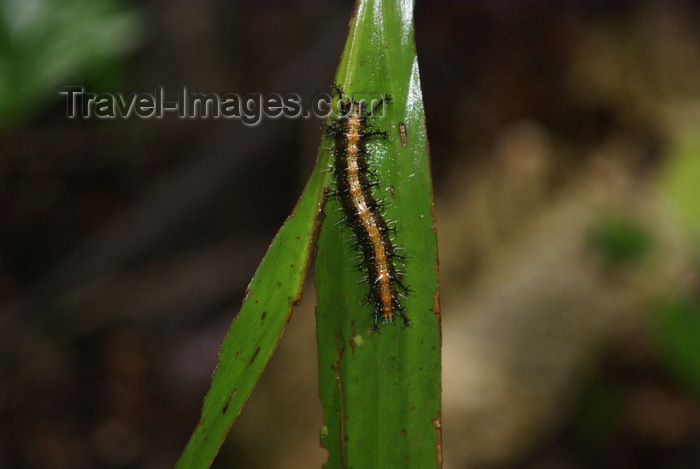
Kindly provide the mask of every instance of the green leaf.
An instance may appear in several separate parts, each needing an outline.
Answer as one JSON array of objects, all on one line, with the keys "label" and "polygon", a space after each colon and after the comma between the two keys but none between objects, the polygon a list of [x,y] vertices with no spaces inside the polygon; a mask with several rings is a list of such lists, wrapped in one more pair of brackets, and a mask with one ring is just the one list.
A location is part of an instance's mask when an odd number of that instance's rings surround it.
[{"label": "green leaf", "polygon": [[201,418],[177,464],[176,468],[202,468],[209,467],[231,426],[258,380],[274,349],[290,316],[292,307],[299,302],[304,280],[309,263],[312,242],[314,238],[322,204],[324,182],[328,177],[324,166],[317,165],[297,205],[273,241],[267,253],[249,285],[241,310],[233,322],[222,344],[219,355],[219,363],[212,377],[212,382],[203,404]]},{"label": "green leaf", "polygon": [[[345,241],[346,234],[336,225],[339,215],[336,200],[329,201],[316,267],[318,283],[318,330],[321,390],[326,419],[320,435],[330,454],[327,467],[440,467],[440,334],[437,304],[437,263],[426,133],[413,35],[412,2],[359,2],[337,78],[348,93],[391,94],[393,104],[386,106],[385,119],[376,124],[391,134],[385,143],[373,147],[373,161],[381,181],[380,197],[389,201],[385,216],[398,222],[397,242],[407,250],[405,281],[414,291],[404,303],[415,325],[403,331],[400,325],[387,326],[382,333],[368,337],[370,310],[362,306],[360,299],[367,289],[357,284],[360,273],[352,268],[354,253]],[[323,144],[314,171],[297,206],[276,237],[251,282],[241,310],[224,339],[212,383],[204,401],[201,419],[176,465],[180,468],[208,468],[270,357],[294,306],[299,299],[323,204],[323,190],[330,185],[330,150]],[[405,143],[398,132],[400,122],[406,126]]]},{"label": "green leaf", "polygon": [[[384,116],[372,118],[372,126],[389,133],[389,139],[373,139],[368,145],[379,185],[373,189],[376,198],[386,200],[385,217],[398,223],[394,242],[405,249],[404,282],[413,290],[402,303],[414,325],[403,329],[400,323],[384,325],[380,333],[370,334],[372,308],[362,303],[368,292],[367,283],[360,280],[363,274],[354,268],[357,251],[348,241],[350,230],[337,225],[341,216],[337,201],[329,199],[319,241],[316,265],[317,293],[317,321],[321,396],[324,409],[324,425],[321,433],[323,446],[330,452],[326,468],[428,468],[441,466],[440,409],[440,323],[437,298],[437,258],[427,140],[413,32],[413,4],[409,1],[358,1],[336,80],[348,95],[391,95],[391,103],[385,106]],[[405,145],[399,130],[401,124],[405,125]],[[326,154],[320,160],[330,159]]]}]

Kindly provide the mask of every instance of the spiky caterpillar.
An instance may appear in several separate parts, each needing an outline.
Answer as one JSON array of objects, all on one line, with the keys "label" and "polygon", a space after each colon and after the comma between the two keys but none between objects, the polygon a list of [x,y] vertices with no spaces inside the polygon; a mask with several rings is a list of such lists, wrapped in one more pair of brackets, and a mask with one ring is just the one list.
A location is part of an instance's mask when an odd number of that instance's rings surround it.
[{"label": "spiky caterpillar", "polygon": [[327,127],[326,134],[334,140],[333,163],[333,173],[336,187],[334,194],[340,202],[344,215],[343,219],[352,231],[362,260],[361,266],[365,273],[370,289],[367,299],[374,309],[371,333],[379,330],[379,323],[393,322],[393,318],[397,315],[402,318],[404,326],[411,324],[399,299],[409,291],[402,283],[399,272],[395,265],[395,259],[405,257],[396,253],[390,235],[393,230],[386,221],[382,213],[383,204],[377,201],[373,194],[373,188],[380,185],[375,174],[370,170],[368,160],[371,156],[366,145],[369,140],[375,137],[385,138],[389,135],[372,127],[368,120],[379,107],[390,102],[390,96],[386,95],[377,104],[368,111],[364,100],[357,101],[345,96],[339,86],[333,86],[338,96],[340,116]]}]

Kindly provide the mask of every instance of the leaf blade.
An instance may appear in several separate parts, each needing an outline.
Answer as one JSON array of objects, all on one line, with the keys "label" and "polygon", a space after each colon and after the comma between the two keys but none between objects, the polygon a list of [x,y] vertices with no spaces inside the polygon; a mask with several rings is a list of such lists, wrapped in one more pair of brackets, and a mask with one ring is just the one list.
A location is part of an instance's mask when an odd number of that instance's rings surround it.
[{"label": "leaf blade", "polygon": [[[316,267],[318,304],[317,309],[321,395],[324,407],[324,423],[322,443],[330,452],[326,468],[364,467],[440,467],[440,327],[437,288],[437,256],[432,207],[432,191],[419,75],[413,39],[412,2],[378,1],[359,1],[336,81],[344,86],[346,93],[389,93],[393,99],[382,119],[372,123],[390,134],[386,142],[370,142],[372,159],[381,184],[374,192],[388,201],[384,216],[398,221],[397,243],[406,249],[405,281],[415,290],[404,302],[414,326],[405,330],[397,325],[383,327],[381,334],[368,336],[370,309],[360,304],[368,285],[357,285],[360,274],[352,269],[354,251],[343,238],[348,236],[334,227],[339,218],[337,201],[328,201],[327,219],[321,230]],[[406,127],[405,145],[399,129],[400,124]]]},{"label": "leaf blade", "polygon": [[323,205],[323,189],[327,184],[328,175],[321,170],[325,165],[318,163],[297,205],[276,236],[251,281],[240,311],[233,321],[222,343],[219,353],[219,362],[213,374],[210,388],[204,400],[200,420],[177,463],[175,468],[201,468],[210,466],[229,430],[256,384],[274,350],[295,305],[299,302],[318,226],[319,214]]}]

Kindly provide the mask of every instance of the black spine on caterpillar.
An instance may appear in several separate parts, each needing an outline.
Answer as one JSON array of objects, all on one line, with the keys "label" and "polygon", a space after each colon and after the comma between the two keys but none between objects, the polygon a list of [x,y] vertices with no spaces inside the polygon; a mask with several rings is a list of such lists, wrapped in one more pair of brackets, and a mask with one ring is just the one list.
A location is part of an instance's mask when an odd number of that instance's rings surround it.
[{"label": "black spine on caterpillar", "polygon": [[387,94],[374,106],[368,110],[364,100],[358,101],[345,97],[340,87],[336,85],[334,89],[338,96],[340,116],[326,128],[326,134],[334,140],[334,155],[333,172],[336,187],[334,193],[340,202],[344,216],[344,222],[351,228],[362,259],[361,266],[365,273],[370,289],[366,299],[374,307],[372,332],[379,330],[379,323],[393,322],[393,316],[398,315],[402,318],[404,326],[411,324],[398,298],[410,291],[401,283],[400,274],[393,263],[396,258],[405,258],[396,253],[390,235],[393,230],[383,217],[383,203],[377,201],[373,194],[372,189],[380,184],[375,175],[369,168],[368,158],[371,157],[366,144],[373,137],[387,138],[388,134],[373,128],[368,120],[379,108],[391,100]]}]

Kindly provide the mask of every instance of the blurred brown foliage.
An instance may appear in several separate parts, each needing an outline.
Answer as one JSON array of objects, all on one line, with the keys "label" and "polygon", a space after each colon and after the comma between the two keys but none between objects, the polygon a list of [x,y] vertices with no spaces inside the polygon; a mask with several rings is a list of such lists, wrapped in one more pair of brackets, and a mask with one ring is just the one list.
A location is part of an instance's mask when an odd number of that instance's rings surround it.
[{"label": "blurred brown foliage", "polygon": [[[417,2],[416,36],[435,179],[445,333],[444,426],[446,467],[609,468],[696,467],[700,460],[700,411],[697,403],[661,370],[654,356],[653,324],[656,304],[675,291],[699,292],[693,248],[657,190],[656,177],[675,138],[700,123],[700,7],[694,2]],[[320,121],[266,121],[252,129],[235,122],[174,119],[116,122],[68,121],[62,103],[0,138],[0,468],[172,467],[196,421],[221,339],[272,236],[291,209],[311,169],[321,136]],[[123,91],[150,91],[155,86],[219,92],[295,92],[307,97],[329,88],[345,36],[352,4],[328,2],[255,3],[178,0],[140,3],[149,26],[149,39],[128,62]],[[325,459],[317,438],[322,419],[317,393],[311,285],[262,379],[232,431],[214,467],[318,467]],[[591,229],[622,217],[650,236],[650,252],[625,265],[609,265],[590,242]],[[603,383],[614,390],[615,424],[584,424],[582,402]]]}]

